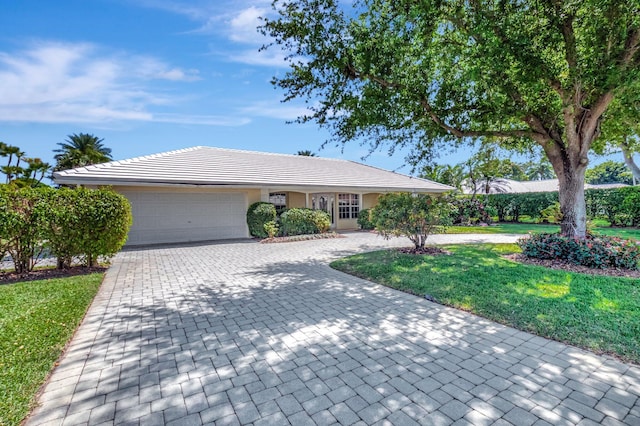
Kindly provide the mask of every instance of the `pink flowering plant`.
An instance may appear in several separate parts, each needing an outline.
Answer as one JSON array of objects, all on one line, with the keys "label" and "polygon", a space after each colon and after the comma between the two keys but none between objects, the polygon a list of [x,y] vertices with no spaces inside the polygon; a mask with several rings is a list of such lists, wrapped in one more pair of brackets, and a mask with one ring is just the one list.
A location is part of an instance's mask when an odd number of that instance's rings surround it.
[{"label": "pink flowering plant", "polygon": [[588,235],[585,240],[573,239],[557,234],[543,233],[539,234],[533,234],[519,240],[518,243],[524,255],[533,258],[543,259],[562,260],[575,264],[600,269],[610,268],[639,269],[640,259],[640,243],[630,240],[615,237]]}]

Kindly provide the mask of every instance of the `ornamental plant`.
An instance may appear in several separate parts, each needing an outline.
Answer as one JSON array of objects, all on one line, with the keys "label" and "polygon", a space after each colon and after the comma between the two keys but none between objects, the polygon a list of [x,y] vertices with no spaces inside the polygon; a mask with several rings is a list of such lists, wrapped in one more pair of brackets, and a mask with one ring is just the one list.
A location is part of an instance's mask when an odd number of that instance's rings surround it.
[{"label": "ornamental plant", "polygon": [[524,255],[533,258],[541,259],[562,260],[575,264],[600,269],[611,268],[638,269],[640,261],[640,244],[634,241],[613,237],[588,235],[585,240],[574,239],[557,234],[542,233],[532,235],[518,240],[518,244],[521,248]]},{"label": "ornamental plant", "polygon": [[424,248],[427,239],[436,229],[451,224],[452,206],[446,199],[425,194],[389,193],[379,197],[378,203],[371,211],[371,219],[378,233],[386,238],[393,236],[405,236],[411,240],[417,249]]}]

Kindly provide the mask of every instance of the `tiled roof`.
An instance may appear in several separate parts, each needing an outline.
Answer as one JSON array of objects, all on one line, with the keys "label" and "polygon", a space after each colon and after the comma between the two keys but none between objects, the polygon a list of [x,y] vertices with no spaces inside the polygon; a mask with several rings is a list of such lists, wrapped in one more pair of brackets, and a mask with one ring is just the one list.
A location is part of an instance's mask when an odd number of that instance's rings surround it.
[{"label": "tiled roof", "polygon": [[191,148],[79,168],[54,173],[54,181],[59,184],[114,185],[205,185],[238,187],[301,188],[346,188],[383,191],[442,192],[454,189],[446,185],[389,171],[355,162],[344,160],[226,149],[199,146]]}]

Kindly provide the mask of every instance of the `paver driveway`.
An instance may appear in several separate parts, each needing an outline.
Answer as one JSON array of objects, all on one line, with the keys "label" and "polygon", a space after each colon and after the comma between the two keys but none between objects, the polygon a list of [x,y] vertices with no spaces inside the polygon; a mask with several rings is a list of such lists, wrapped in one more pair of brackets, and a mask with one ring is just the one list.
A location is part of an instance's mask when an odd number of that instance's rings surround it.
[{"label": "paver driveway", "polygon": [[[405,240],[385,241],[370,234],[354,233],[343,239],[265,245],[251,242],[156,248],[118,254],[87,317],[40,399],[41,405],[29,420],[30,425],[55,424],[276,424],[453,424],[640,424],[640,369],[519,331],[331,270],[326,264],[332,258],[380,246],[405,245]],[[465,239],[460,236],[439,236],[443,239]]]}]

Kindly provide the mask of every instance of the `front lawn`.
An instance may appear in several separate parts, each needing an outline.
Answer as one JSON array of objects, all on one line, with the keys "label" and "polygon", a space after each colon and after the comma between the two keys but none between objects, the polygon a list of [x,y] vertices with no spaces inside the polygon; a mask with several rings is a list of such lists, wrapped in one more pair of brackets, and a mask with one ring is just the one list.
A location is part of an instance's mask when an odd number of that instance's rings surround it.
[{"label": "front lawn", "polygon": [[422,296],[428,295],[440,303],[471,312],[486,318],[532,333],[588,349],[597,353],[609,353],[640,364],[640,279],[588,275],[521,264],[502,258],[504,254],[519,252],[519,247],[511,244],[489,244],[485,245],[460,245],[443,247],[453,254],[436,256],[401,254],[396,249],[356,255],[333,262],[331,266],[336,269],[394,288]]},{"label": "front lawn", "polygon": [[89,305],[97,292],[103,277],[102,273],[71,277],[0,285],[0,396],[0,425],[18,425],[28,413],[36,393],[82,319]]},{"label": "front lawn", "polygon": [[[499,224],[488,226],[452,226],[447,228],[446,233],[457,234],[527,234],[531,232],[536,233],[554,233],[559,232],[559,226],[546,224],[518,223],[497,223]],[[603,226],[597,226],[592,230],[596,234],[600,234],[609,236],[613,236],[630,239],[640,240],[640,228],[622,228]]]}]

